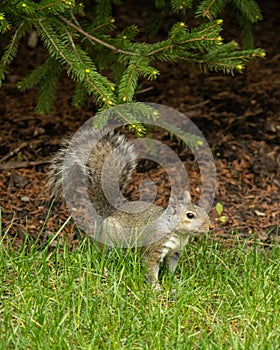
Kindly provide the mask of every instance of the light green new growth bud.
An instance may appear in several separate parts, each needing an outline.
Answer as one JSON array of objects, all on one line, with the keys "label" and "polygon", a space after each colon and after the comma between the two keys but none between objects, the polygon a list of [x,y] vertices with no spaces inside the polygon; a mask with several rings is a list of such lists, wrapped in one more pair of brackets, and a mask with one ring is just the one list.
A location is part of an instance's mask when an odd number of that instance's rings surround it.
[{"label": "light green new growth bud", "polygon": [[101,99],[103,100],[102,101],[106,103],[107,104],[111,105],[114,103],[112,101],[105,98],[105,97]]},{"label": "light green new growth bud", "polygon": [[220,36],[215,39],[218,45],[222,45],[223,42],[223,38]]},{"label": "light green new growth bud", "polygon": [[240,64],[238,65],[236,65],[235,68],[240,71],[242,71],[244,68],[244,66]]},{"label": "light green new growth bud", "polygon": [[223,22],[223,20],[221,19],[219,19],[215,22],[218,24],[222,24]]}]

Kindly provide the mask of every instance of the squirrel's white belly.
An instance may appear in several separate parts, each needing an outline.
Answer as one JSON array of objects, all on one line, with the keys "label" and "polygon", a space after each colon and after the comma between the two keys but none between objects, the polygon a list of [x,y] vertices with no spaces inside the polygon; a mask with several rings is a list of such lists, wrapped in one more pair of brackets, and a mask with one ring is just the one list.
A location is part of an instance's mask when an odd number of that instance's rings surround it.
[{"label": "squirrel's white belly", "polygon": [[189,237],[188,235],[180,236],[179,235],[174,233],[169,238],[163,245],[162,251],[160,259],[160,262],[162,262],[166,256],[168,256],[172,255],[177,252],[179,252],[185,247],[189,240],[190,235]]}]

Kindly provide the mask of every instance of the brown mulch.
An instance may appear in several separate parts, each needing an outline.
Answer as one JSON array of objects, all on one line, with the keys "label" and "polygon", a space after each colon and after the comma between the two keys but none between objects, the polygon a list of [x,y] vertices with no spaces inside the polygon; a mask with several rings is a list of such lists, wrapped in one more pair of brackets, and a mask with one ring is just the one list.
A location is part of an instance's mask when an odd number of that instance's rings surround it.
[{"label": "brown mulch", "polygon": [[[172,107],[190,117],[203,133],[209,144],[215,158],[218,182],[215,201],[223,204],[226,223],[220,223],[213,207],[211,215],[215,223],[215,237],[229,239],[232,232],[238,230],[240,236],[255,237],[254,232],[265,245],[277,239],[280,219],[280,100],[280,39],[277,33],[280,9],[277,1],[262,2],[264,21],[258,24],[255,29],[256,45],[266,50],[267,58],[260,62],[249,64],[243,75],[227,76],[216,73],[205,74],[198,72],[189,72],[183,64],[177,65],[165,64],[160,67],[161,75],[156,82],[144,82],[143,88],[152,87],[138,96],[140,100],[158,103]],[[9,236],[16,237],[15,244],[19,246],[26,232],[33,238],[40,237],[44,239],[58,230],[69,215],[67,208],[62,203],[55,203],[50,211],[50,196],[45,188],[50,158],[58,148],[61,140],[67,133],[76,131],[84,122],[92,116],[95,108],[90,102],[83,110],[79,111],[72,107],[69,92],[74,86],[66,77],[60,86],[54,108],[48,117],[35,114],[36,89],[21,95],[14,84],[43,58],[44,50],[22,47],[23,54],[17,58],[6,81],[0,91],[1,139],[0,150],[0,202],[2,221],[2,230],[7,231]],[[138,183],[150,176],[159,183],[157,201],[161,205],[166,205],[168,198],[168,181],[161,168],[146,164],[142,162],[139,167],[134,190],[130,187],[128,192],[131,198],[136,199]],[[176,150],[184,163],[188,173],[192,194],[195,200],[199,197],[200,176],[195,160],[182,152],[175,140],[166,140],[166,134],[156,133],[152,136],[165,141],[167,145]],[[63,231],[70,241],[75,242],[75,224],[70,221]]]}]

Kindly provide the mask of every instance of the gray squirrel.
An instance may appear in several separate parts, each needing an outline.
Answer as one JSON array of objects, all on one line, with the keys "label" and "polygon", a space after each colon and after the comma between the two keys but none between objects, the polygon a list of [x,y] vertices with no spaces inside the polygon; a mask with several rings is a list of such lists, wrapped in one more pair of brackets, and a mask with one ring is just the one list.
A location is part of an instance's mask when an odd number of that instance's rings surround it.
[{"label": "gray squirrel", "polygon": [[[212,229],[212,225],[209,216],[203,208],[191,203],[189,192],[185,192],[183,200],[179,201],[175,198],[170,198],[169,205],[166,209],[160,206],[140,201],[131,202],[118,206],[114,199],[108,200],[106,194],[115,191],[116,184],[109,171],[103,171],[106,160],[111,153],[109,168],[118,172],[118,189],[122,189],[133,177],[133,172],[137,166],[135,148],[120,132],[109,132],[100,140],[100,132],[90,127],[82,128],[72,139],[64,141],[62,147],[51,161],[48,187],[53,197],[63,197],[68,193],[79,193],[79,181],[81,177],[86,195],[101,221],[99,229],[99,237],[96,233],[90,234],[100,248],[106,244],[113,245],[123,241],[123,237],[140,250],[141,254],[141,259],[146,268],[147,278],[155,289],[162,290],[158,279],[160,267],[165,264],[170,272],[174,273],[180,258],[181,253],[188,242],[190,237],[202,235]],[[136,241],[139,237],[133,233],[137,230],[146,232],[142,241]],[[103,238],[109,236],[110,242]]]}]

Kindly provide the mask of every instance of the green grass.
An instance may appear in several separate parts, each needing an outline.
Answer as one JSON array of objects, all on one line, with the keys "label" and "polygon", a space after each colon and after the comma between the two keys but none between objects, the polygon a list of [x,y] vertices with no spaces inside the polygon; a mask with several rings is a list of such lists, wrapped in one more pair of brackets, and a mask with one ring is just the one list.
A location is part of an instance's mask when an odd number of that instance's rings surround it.
[{"label": "green grass", "polygon": [[[5,244],[1,243],[0,249],[1,269],[0,349],[180,349],[280,349],[280,249],[276,245],[267,250],[260,245],[249,246],[245,243],[237,241],[235,247],[227,247],[221,242],[215,242],[209,238],[203,241],[191,243],[187,248],[176,273],[177,283],[168,275],[163,276],[164,293],[155,293],[146,282],[138,255],[131,252],[121,255],[119,251],[113,251],[106,258],[86,239],[80,243],[76,249],[71,251],[65,244],[50,253],[48,249],[39,249],[26,241],[20,250],[14,250],[11,242],[5,237]],[[171,284],[177,294],[171,293]]]}]

